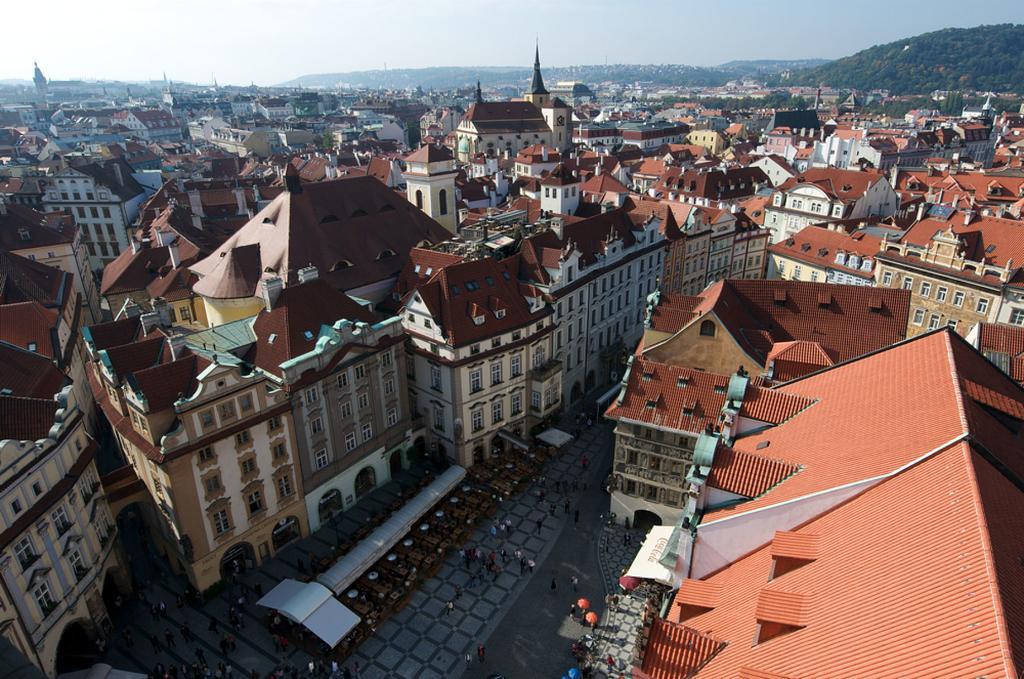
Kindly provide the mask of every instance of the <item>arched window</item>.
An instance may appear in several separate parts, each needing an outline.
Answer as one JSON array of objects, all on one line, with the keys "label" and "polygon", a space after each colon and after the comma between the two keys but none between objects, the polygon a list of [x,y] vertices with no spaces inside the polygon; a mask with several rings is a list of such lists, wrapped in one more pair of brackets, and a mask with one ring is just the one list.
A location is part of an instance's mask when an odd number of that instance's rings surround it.
[{"label": "arched window", "polygon": [[374,468],[369,466],[363,468],[357,475],[355,482],[355,493],[357,498],[365,494],[374,488],[376,484],[376,474]]},{"label": "arched window", "polygon": [[441,189],[439,193],[440,211],[440,215],[448,215],[447,191],[445,189]]},{"label": "arched window", "polygon": [[421,190],[417,189],[415,193],[415,201],[417,208],[422,209],[423,207],[423,195]]},{"label": "arched window", "polygon": [[706,320],[701,323],[699,332],[701,336],[705,336],[714,337],[716,333],[716,327],[714,323],[710,320]]}]

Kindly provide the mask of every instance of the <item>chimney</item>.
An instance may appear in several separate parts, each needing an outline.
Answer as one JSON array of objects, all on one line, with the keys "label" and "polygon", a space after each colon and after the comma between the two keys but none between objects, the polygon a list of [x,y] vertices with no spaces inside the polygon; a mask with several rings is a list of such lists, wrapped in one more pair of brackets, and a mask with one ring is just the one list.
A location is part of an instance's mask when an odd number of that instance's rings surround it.
[{"label": "chimney", "polygon": [[177,241],[176,239],[167,246],[171,267],[175,269],[178,268],[181,262]]},{"label": "chimney", "polygon": [[265,304],[265,308],[268,312],[273,310],[276,303],[283,289],[284,285],[283,280],[279,277],[275,276],[262,280],[262,294]]},{"label": "chimney", "polygon": [[172,360],[177,360],[181,358],[186,348],[186,335],[178,333],[174,333],[167,339],[170,350]]},{"label": "chimney", "polygon": [[918,205],[917,212],[916,221],[922,220],[924,215],[926,203],[923,201]]},{"label": "chimney", "polygon": [[547,162],[549,157],[548,150],[546,146],[547,145],[542,145],[542,149],[541,153],[542,155],[542,160],[543,162]]},{"label": "chimney", "polygon": [[188,191],[187,194],[191,210],[193,215],[201,217],[205,216],[203,210],[203,208],[199,191],[194,189]]},{"label": "chimney", "polygon": [[244,188],[238,187],[233,190],[236,200],[237,210],[236,215],[247,215],[248,208]]},{"label": "chimney", "polygon": [[118,319],[123,318],[128,318],[139,317],[142,311],[135,301],[129,298],[123,305],[121,312],[118,316]]},{"label": "chimney", "polygon": [[966,210],[964,213],[964,222],[963,222],[965,226],[970,224],[974,216],[974,210]]},{"label": "chimney", "polygon": [[170,308],[166,301],[163,297],[158,296],[154,298],[152,304],[153,312],[158,314],[160,325],[167,327],[171,327]]},{"label": "chimney", "polygon": [[315,280],[318,278],[318,267],[311,265],[299,269],[297,273],[299,282],[300,284]]},{"label": "chimney", "polygon": [[139,316],[144,336],[148,336],[152,330],[160,326],[160,315],[156,310],[143,313]]},{"label": "chimney", "polygon": [[557,235],[560,240],[564,237],[564,221],[562,217],[552,217],[550,220],[550,227],[553,232]]}]

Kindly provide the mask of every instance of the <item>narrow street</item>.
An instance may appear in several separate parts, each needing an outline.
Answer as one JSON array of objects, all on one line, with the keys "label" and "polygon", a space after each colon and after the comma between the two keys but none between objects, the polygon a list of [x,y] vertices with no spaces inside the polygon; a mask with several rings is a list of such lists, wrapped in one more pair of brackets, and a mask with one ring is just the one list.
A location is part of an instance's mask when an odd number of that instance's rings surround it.
[{"label": "narrow street", "polygon": [[[488,636],[485,662],[474,661],[463,675],[469,679],[483,679],[494,673],[515,677],[561,677],[574,663],[570,650],[571,643],[590,629],[569,618],[570,606],[581,597],[587,598],[596,612],[604,616],[606,587],[599,560],[599,540],[605,515],[608,511],[608,496],[601,486],[611,460],[611,424],[599,424],[583,431],[579,440],[573,443],[567,466],[560,474],[555,466],[548,480],[548,498],[554,498],[561,516],[565,494],[553,492],[555,480],[580,481],[580,491],[568,493],[573,508],[550,553],[538,567],[538,571]],[[574,528],[572,512],[578,505],[580,512],[579,524]],[[590,460],[585,474],[579,461],[584,454]],[[574,575],[580,579],[574,593],[569,579]],[[551,592],[552,577],[558,588]]]}]

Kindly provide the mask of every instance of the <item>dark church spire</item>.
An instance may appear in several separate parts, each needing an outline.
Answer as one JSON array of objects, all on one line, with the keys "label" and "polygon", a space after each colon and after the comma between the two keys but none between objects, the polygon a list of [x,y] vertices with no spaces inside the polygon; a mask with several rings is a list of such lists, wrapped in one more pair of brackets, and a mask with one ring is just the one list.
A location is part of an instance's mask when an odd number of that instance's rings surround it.
[{"label": "dark church spire", "polygon": [[483,103],[481,87],[479,79],[477,80],[475,96],[476,98],[476,103]]},{"label": "dark church spire", "polygon": [[536,48],[534,66],[532,80],[529,92],[530,94],[541,95],[545,95],[549,92],[545,89],[540,70],[539,53],[539,41]]}]

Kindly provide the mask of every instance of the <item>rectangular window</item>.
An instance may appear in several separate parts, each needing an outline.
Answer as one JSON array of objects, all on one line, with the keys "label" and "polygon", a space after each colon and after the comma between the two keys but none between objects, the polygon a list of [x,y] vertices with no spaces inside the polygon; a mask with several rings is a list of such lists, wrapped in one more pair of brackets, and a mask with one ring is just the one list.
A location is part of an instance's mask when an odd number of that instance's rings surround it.
[{"label": "rectangular window", "polygon": [[249,512],[251,514],[255,514],[263,509],[262,492],[259,490],[255,490],[248,494],[248,499],[247,497]]},{"label": "rectangular window", "polygon": [[204,485],[207,492],[210,493],[215,492],[221,489],[221,485],[219,475],[213,475],[204,479]]},{"label": "rectangular window", "polygon": [[481,409],[478,408],[471,411],[471,421],[472,431],[475,432],[480,431],[483,427],[483,415]]},{"label": "rectangular window", "polygon": [[368,408],[368,401],[369,401],[367,393],[362,393],[358,395],[358,405],[359,409],[364,410]]},{"label": "rectangular window", "polygon": [[434,406],[434,427],[437,431],[444,432],[445,430],[445,423],[444,412],[443,408],[439,406]]},{"label": "rectangular window", "polygon": [[314,387],[307,389],[305,396],[307,406],[308,405],[318,402],[319,398],[318,390]]},{"label": "rectangular window", "polygon": [[361,364],[355,367],[355,379],[360,380],[365,377],[365,366]]},{"label": "rectangular window", "polygon": [[253,474],[256,470],[256,465],[255,458],[250,457],[242,461],[241,468],[243,475]]},{"label": "rectangular window", "polygon": [[925,314],[925,310],[922,308],[917,308],[914,312],[913,319],[913,323],[918,326],[922,325],[924,320]]},{"label": "rectangular window", "polygon": [[979,298],[977,302],[976,308],[976,312],[980,314],[986,314],[989,306],[989,298]]},{"label": "rectangular window", "polygon": [[491,386],[496,385],[502,383],[502,364],[499,362],[494,362],[490,364],[491,382]]},{"label": "rectangular window", "polygon": [[239,445],[245,445],[249,443],[251,439],[250,434],[248,430],[244,430],[235,434],[236,443]]},{"label": "rectangular window", "polygon": [[516,377],[522,374],[522,358],[520,354],[515,355],[511,356],[510,363],[510,372],[512,377]]},{"label": "rectangular window", "polygon": [[279,460],[283,458],[287,455],[287,450],[285,444],[281,443],[273,445],[272,452],[274,460]]},{"label": "rectangular window", "polygon": [[328,453],[326,449],[321,449],[316,451],[314,459],[315,464],[315,468],[318,470],[322,469],[329,464],[329,457]]},{"label": "rectangular window", "polygon": [[51,518],[58,533],[63,534],[71,525],[64,507],[60,506],[51,513]]},{"label": "rectangular window", "polygon": [[362,437],[362,441],[365,442],[369,441],[372,437],[372,424],[368,422],[362,424],[361,431]]},{"label": "rectangular window", "polygon": [[952,304],[958,308],[962,307],[963,303],[965,299],[965,294],[961,291],[955,291],[952,300]]},{"label": "rectangular window", "polygon": [[936,301],[942,303],[946,301],[948,293],[948,288],[941,286],[936,289]]},{"label": "rectangular window", "polygon": [[214,456],[212,447],[208,446],[201,448],[198,452],[199,463],[204,463],[212,460]]},{"label": "rectangular window", "polygon": [[349,400],[344,400],[341,404],[341,414],[343,418],[347,418],[351,417],[352,413],[352,409],[351,404]]},{"label": "rectangular window", "polygon": [[522,411],[522,397],[520,393],[516,393],[511,395],[511,414],[514,416],[520,414]]},{"label": "rectangular window", "polygon": [[939,327],[941,319],[939,314],[931,314],[929,318],[928,325],[928,329],[933,330]]},{"label": "rectangular window", "polygon": [[389,379],[385,380],[384,385],[384,395],[391,395],[394,391],[394,383],[393,379]]},{"label": "rectangular window", "polygon": [[902,289],[907,290],[912,290],[913,284],[913,277],[905,277],[902,281]]},{"label": "rectangular window", "polygon": [[441,382],[441,372],[440,367],[436,366],[430,366],[430,372],[431,388],[439,391],[442,389]]},{"label": "rectangular window", "polygon": [[323,430],[323,425],[322,418],[318,417],[311,420],[311,433],[315,435],[321,433]]},{"label": "rectangular window", "polygon": [[230,530],[230,524],[227,511],[222,509],[213,513],[213,520],[216,534],[220,535]]},{"label": "rectangular window", "polygon": [[1011,312],[1009,319],[1009,323],[1013,325],[1024,326],[1024,309],[1016,309]]},{"label": "rectangular window", "polygon": [[381,356],[381,364],[386,367],[392,365],[392,354],[390,350],[385,352]]},{"label": "rectangular window", "polygon": [[478,342],[477,344],[475,344],[471,345],[470,350],[470,354],[473,355],[480,353],[480,346]]},{"label": "rectangular window", "polygon": [[33,596],[43,615],[45,615],[56,606],[56,604],[47,582],[44,580],[37,585],[32,591]]},{"label": "rectangular window", "polygon": [[337,379],[337,383],[340,388],[346,388],[349,382],[348,377],[347,371],[344,371],[339,374]]},{"label": "rectangular window", "polygon": [[495,401],[492,405],[492,423],[500,422],[503,418],[503,405],[502,401]]},{"label": "rectangular window", "polygon": [[477,369],[470,372],[470,382],[471,392],[479,392],[482,388],[482,379],[481,370]]},{"label": "rectangular window", "polygon": [[541,391],[534,390],[531,394],[531,407],[536,410],[540,410],[541,406]]},{"label": "rectangular window", "polygon": [[293,491],[289,475],[285,475],[278,478],[277,483],[279,498],[285,498],[292,495]]},{"label": "rectangular window", "polygon": [[23,568],[27,568],[37,559],[29,537],[25,537],[15,545],[14,552],[16,557]]},{"label": "rectangular window", "polygon": [[349,452],[355,449],[357,445],[356,436],[354,432],[349,432],[345,438],[346,447],[346,451]]},{"label": "rectangular window", "polygon": [[930,282],[926,281],[922,281],[920,287],[920,295],[926,298],[930,296],[931,288],[932,286]]},{"label": "rectangular window", "polygon": [[387,426],[394,426],[397,424],[398,420],[397,410],[394,408],[390,408],[387,412],[386,418]]},{"label": "rectangular window", "polygon": [[273,416],[268,419],[268,430],[273,431],[279,429],[281,426],[281,420],[279,416]]}]

